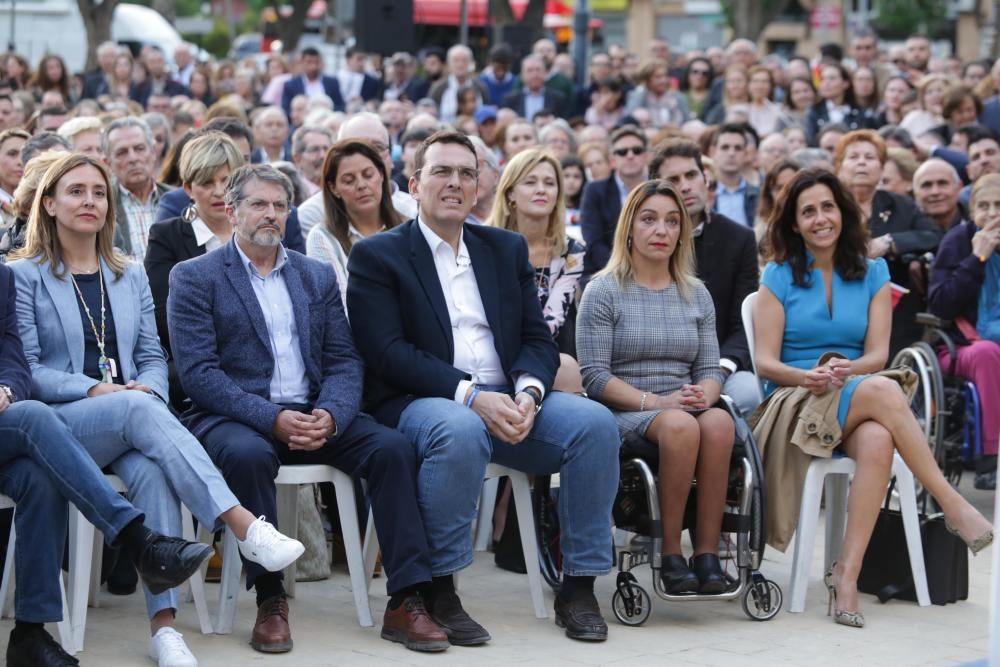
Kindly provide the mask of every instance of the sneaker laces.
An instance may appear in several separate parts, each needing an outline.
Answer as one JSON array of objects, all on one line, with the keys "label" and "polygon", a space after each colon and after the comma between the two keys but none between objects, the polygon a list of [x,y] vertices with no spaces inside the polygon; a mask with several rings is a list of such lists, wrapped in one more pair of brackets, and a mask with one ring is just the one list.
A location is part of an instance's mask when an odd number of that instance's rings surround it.
[{"label": "sneaker laces", "polygon": [[[266,521],[264,515],[261,515],[251,526],[254,532],[254,545],[269,549],[289,539],[278,531],[273,525]],[[247,537],[249,540],[250,534],[249,529]]]},{"label": "sneaker laces", "polygon": [[172,628],[164,628],[159,631],[154,638],[162,651],[189,653],[190,651],[183,639],[183,635]]}]

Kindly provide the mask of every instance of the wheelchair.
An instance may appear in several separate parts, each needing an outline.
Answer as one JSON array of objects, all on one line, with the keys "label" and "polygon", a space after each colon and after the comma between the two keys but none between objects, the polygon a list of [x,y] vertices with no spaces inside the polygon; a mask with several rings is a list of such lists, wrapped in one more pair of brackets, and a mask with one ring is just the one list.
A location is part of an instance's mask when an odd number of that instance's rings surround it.
[{"label": "wheelchair", "polygon": [[[727,572],[728,587],[724,593],[709,595],[692,593],[673,595],[664,591],[660,577],[662,538],[658,493],[654,471],[657,467],[658,447],[640,436],[627,436],[622,443],[619,488],[613,508],[615,527],[637,535],[630,544],[616,553],[617,570],[616,589],[612,599],[612,611],[617,621],[630,626],[639,626],[647,621],[651,613],[651,597],[631,570],[648,563],[651,567],[653,592],[663,600],[681,602],[741,599],[744,612],[753,620],[766,621],[777,615],[782,606],[783,594],[777,583],[764,577],[759,571],[764,549],[764,511],[763,464],[748,425],[740,417],[725,396],[717,406],[725,409],[735,418],[736,438],[733,450],[722,535],[732,537],[735,544],[731,562],[735,565],[735,572]],[[543,577],[558,592],[561,571],[558,523],[556,511],[557,495],[549,486],[548,479],[536,478],[534,490],[540,564]],[[692,526],[697,490],[696,484],[685,514],[685,526]]]},{"label": "wheelchair", "polygon": [[[918,387],[910,407],[923,429],[929,445],[944,475],[954,487],[959,485],[964,470],[972,465],[982,452],[981,423],[982,405],[975,384],[955,374],[957,344],[946,329],[950,323],[929,313],[919,313],[916,321],[925,328],[924,339],[900,351],[894,359],[892,365],[910,367],[918,376]],[[948,368],[941,368],[935,347],[943,347],[948,350],[950,361]]]}]

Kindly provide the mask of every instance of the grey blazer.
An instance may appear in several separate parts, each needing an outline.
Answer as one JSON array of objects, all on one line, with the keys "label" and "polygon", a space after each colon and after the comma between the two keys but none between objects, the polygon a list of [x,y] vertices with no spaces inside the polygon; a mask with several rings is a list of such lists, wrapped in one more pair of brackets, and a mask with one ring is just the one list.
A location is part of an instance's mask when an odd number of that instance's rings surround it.
[{"label": "grey blazer", "polygon": [[[32,373],[32,396],[50,404],[84,399],[96,380],[83,374],[84,352],[83,323],[79,313],[78,298],[68,274],[64,279],[56,278],[47,262],[39,262],[34,259],[23,259],[8,264],[16,276],[18,321],[26,357]],[[161,399],[168,395],[167,366],[157,334],[153,302],[146,275],[141,264],[129,262],[123,276],[117,279],[102,259],[101,265],[110,306],[113,313],[119,353],[118,365],[124,381],[135,380],[150,387]]]}]

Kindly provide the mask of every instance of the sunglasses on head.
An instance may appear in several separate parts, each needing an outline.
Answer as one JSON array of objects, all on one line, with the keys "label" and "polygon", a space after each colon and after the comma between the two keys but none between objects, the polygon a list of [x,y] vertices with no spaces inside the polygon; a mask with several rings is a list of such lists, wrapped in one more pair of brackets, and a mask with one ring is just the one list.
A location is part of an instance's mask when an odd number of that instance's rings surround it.
[{"label": "sunglasses on head", "polygon": [[627,147],[615,149],[612,151],[615,156],[621,157],[625,157],[630,153],[635,156],[638,156],[644,153],[646,149],[640,146],[634,146],[632,147]]}]

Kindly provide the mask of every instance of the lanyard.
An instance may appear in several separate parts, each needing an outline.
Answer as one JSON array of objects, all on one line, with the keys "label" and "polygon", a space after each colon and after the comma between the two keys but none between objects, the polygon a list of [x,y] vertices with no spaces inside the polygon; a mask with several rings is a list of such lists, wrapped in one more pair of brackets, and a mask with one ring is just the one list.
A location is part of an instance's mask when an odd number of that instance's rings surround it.
[{"label": "lanyard", "polygon": [[101,328],[99,334],[87,303],[72,273],[71,278],[77,294],[93,331],[99,352],[98,367],[101,373],[101,382],[111,382],[117,374],[113,361],[108,359],[105,352],[106,330],[106,313],[103,274],[99,266],[98,271],[100,291],[101,311]]}]

